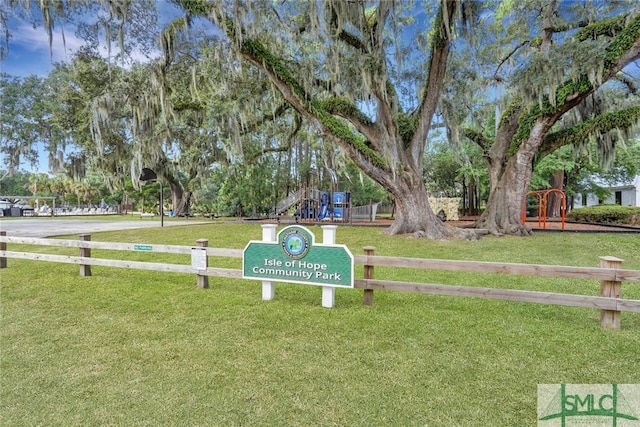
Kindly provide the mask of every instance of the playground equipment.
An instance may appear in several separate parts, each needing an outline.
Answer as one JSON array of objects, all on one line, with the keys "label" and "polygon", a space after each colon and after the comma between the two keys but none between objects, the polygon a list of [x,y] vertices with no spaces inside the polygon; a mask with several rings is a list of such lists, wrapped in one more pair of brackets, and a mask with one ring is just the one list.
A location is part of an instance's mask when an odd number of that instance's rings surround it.
[{"label": "playground equipment", "polygon": [[293,203],[297,208],[294,216],[304,220],[327,220],[346,221],[349,219],[350,197],[350,192],[338,192],[322,191],[315,189],[303,189],[299,194],[298,201]]},{"label": "playground equipment", "polygon": [[291,194],[285,199],[278,203],[275,212],[276,215],[281,215],[287,212],[292,208],[295,208],[294,216],[298,219],[307,220],[324,220],[345,221],[349,221],[350,206],[351,196],[349,192],[345,192],[337,191],[337,176],[332,169],[327,168],[332,183],[332,187],[331,191],[322,191],[317,189],[318,183],[317,172],[313,171],[309,172],[307,179],[298,191]]},{"label": "playground equipment", "polygon": [[522,214],[522,223],[526,224],[526,212],[527,200],[530,195],[536,196],[538,200],[538,213],[537,211],[538,226],[546,230],[547,214],[547,199],[549,194],[556,193],[560,195],[562,203],[560,215],[561,217],[561,228],[564,232],[565,227],[566,199],[565,193],[558,189],[550,189],[548,190],[543,190],[531,191],[526,194],[523,201]]}]

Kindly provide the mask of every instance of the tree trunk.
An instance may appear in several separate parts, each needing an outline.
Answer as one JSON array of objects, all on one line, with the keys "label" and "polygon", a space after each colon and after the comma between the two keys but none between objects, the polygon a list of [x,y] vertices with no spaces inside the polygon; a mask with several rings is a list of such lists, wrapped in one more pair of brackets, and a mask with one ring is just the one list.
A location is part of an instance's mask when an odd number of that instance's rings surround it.
[{"label": "tree trunk", "polygon": [[[562,197],[557,192],[553,192],[548,194],[547,199],[547,217],[556,218],[561,217]],[[550,182],[552,189],[556,189],[562,191],[564,186],[564,171],[560,170],[555,172],[551,177]]]},{"label": "tree trunk", "polygon": [[189,213],[190,205],[190,200],[193,192],[183,190],[182,186],[178,183],[171,180],[167,180],[168,183],[171,190],[172,208],[174,216],[183,216]]},{"label": "tree trunk", "polygon": [[412,233],[417,237],[424,237],[437,240],[445,240],[451,238],[459,238],[473,240],[477,239],[478,234],[473,230],[457,228],[446,224],[435,215],[430,205],[425,187],[421,179],[414,180],[398,177],[392,192],[396,215],[393,224],[385,232],[392,235]]},{"label": "tree trunk", "polygon": [[467,199],[466,206],[464,210],[464,214],[471,216],[478,214],[478,204],[477,187],[475,179],[472,178],[466,186],[464,190],[465,198]]},{"label": "tree trunk", "polygon": [[505,234],[521,236],[526,236],[532,233],[523,223],[521,218],[523,206],[523,199],[529,185],[532,171],[531,161],[534,153],[521,151],[511,157],[504,166],[502,171],[496,170],[501,167],[501,163],[493,163],[493,169],[489,174],[495,182],[491,182],[491,189],[486,209],[476,223],[476,228],[487,229],[491,234],[499,236]]}]

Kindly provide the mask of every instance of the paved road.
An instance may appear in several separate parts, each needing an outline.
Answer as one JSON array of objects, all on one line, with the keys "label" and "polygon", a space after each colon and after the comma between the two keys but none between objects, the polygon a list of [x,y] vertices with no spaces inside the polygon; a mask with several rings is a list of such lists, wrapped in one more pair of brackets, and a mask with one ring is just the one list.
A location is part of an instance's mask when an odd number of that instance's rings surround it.
[{"label": "paved road", "polygon": [[[0,230],[5,231],[8,236],[31,237],[48,237],[62,235],[67,235],[105,231],[143,228],[160,227],[160,220],[130,221],[119,220],[115,221],[91,219],[90,220],[82,219],[33,218],[24,219],[0,220]],[[164,227],[172,226],[200,224],[204,222],[190,220],[186,221],[172,221],[164,221]]]}]

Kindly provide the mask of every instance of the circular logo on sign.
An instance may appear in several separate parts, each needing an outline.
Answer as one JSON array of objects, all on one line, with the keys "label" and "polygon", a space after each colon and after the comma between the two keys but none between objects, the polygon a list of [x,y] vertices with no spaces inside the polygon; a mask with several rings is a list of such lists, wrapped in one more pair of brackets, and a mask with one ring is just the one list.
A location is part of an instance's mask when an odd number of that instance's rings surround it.
[{"label": "circular logo on sign", "polygon": [[304,257],[307,253],[309,249],[309,242],[307,238],[302,234],[297,231],[292,231],[283,237],[282,243],[282,247],[285,254],[289,257],[294,259],[298,259]]}]

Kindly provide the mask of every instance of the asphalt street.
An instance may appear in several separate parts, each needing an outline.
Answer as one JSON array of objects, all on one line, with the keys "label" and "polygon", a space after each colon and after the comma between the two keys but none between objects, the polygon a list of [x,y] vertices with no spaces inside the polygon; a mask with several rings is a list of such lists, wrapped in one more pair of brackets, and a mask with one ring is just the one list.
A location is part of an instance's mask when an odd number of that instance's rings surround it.
[{"label": "asphalt street", "polygon": [[[0,219],[0,231],[6,231],[7,236],[30,237],[38,237],[42,238],[63,235],[68,235],[118,230],[145,228],[160,227],[160,220],[128,221],[119,220],[115,221],[92,219],[69,219],[47,218],[26,218],[22,219]],[[199,224],[204,222],[190,220],[186,221],[173,221],[164,221],[164,227],[168,227]]]}]

